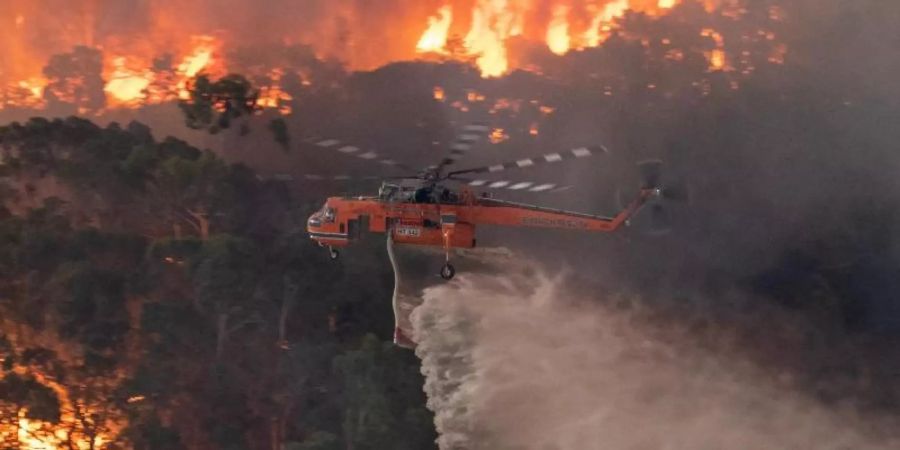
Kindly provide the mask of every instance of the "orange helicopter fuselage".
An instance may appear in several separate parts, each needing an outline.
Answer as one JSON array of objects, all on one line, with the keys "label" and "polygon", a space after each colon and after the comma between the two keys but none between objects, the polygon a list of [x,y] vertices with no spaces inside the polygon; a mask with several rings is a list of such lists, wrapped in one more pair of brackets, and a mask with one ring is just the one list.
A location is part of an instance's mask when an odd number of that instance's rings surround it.
[{"label": "orange helicopter fuselage", "polygon": [[650,198],[659,193],[653,189],[641,190],[637,200],[613,217],[608,217],[572,212],[485,198],[478,198],[464,190],[459,201],[445,203],[434,202],[392,201],[374,197],[329,197],[323,207],[309,218],[307,228],[310,238],[323,246],[334,247],[344,247],[360,237],[362,232],[391,233],[394,243],[452,248],[472,248],[476,246],[475,230],[477,225],[489,225],[601,232],[612,232],[622,226]]}]

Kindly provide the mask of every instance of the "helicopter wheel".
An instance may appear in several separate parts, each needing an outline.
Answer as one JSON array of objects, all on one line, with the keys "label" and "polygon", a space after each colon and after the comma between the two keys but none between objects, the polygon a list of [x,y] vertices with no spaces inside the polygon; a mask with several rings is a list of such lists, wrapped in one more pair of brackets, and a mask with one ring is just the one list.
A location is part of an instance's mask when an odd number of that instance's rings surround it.
[{"label": "helicopter wheel", "polygon": [[445,280],[451,280],[455,275],[455,268],[451,264],[447,263],[442,268],[440,272],[440,276]]},{"label": "helicopter wheel", "polygon": [[338,250],[332,247],[329,247],[329,256],[331,260],[337,260],[340,256],[340,254]]}]

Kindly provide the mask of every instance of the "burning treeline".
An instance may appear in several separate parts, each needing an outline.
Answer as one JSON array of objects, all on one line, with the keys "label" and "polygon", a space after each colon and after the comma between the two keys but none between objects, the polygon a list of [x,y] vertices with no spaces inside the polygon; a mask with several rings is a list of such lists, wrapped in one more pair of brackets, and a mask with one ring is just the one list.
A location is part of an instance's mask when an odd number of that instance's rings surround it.
[{"label": "burning treeline", "polygon": [[[310,84],[310,76],[295,64],[299,58],[339,61],[350,70],[371,69],[395,61],[418,59],[460,59],[474,62],[484,77],[497,77],[519,68],[541,73],[549,55],[597,47],[618,32],[631,39],[646,39],[633,31],[622,33],[622,21],[629,17],[657,20],[681,8],[699,8],[718,18],[719,24],[697,30],[705,42],[709,70],[749,70],[739,62],[747,56],[744,48],[728,53],[725,46],[741,46],[749,40],[777,40],[771,29],[754,30],[759,34],[723,37],[727,34],[718,27],[741,19],[746,12],[737,0],[431,0],[427,1],[387,0],[378,11],[369,11],[366,3],[346,0],[333,2],[277,0],[262,7],[247,1],[174,0],[144,1],[85,0],[70,2],[11,0],[0,5],[4,31],[0,36],[0,108],[42,109],[55,102],[78,104],[78,113],[167,102],[186,98],[188,81],[201,72],[217,77],[229,72],[244,73],[262,87],[258,105],[288,111],[281,106],[292,99],[283,87],[285,77],[299,77],[301,84]],[[239,54],[238,49],[266,47],[294,48],[293,64],[252,51]],[[782,61],[786,50],[782,45],[767,50],[772,61]],[[671,47],[670,58],[679,59],[679,41],[674,37],[664,44]],[[72,72],[86,75],[78,83],[63,83],[59,80]],[[781,18],[779,8],[769,10],[773,21]]]},{"label": "burning treeline", "polygon": [[[627,13],[638,13],[653,17],[664,15],[681,1],[675,0],[542,1],[524,0],[480,0],[476,2],[448,2],[428,19],[428,27],[416,45],[417,52],[447,54],[452,50],[448,45],[453,37],[461,38],[457,45],[462,44],[467,52],[475,56],[479,68],[484,76],[500,76],[517,66],[509,60],[509,40],[520,40],[543,43],[553,53],[561,55],[571,50],[596,47],[606,40],[618,27],[617,21]],[[722,2],[718,0],[705,0],[704,7],[711,12],[718,10]],[[731,14],[739,13],[739,9],[729,10]]]}]

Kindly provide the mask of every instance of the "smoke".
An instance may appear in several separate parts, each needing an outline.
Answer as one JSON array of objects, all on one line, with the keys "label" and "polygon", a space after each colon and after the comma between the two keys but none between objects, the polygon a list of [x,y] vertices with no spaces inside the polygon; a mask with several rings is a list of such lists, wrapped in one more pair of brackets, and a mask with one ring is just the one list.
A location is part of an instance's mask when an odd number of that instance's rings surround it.
[{"label": "smoke", "polygon": [[[517,267],[504,260],[504,276],[464,274],[454,282],[426,289],[424,304],[413,313],[426,390],[440,436],[441,449],[534,449],[538,450],[629,449],[885,449],[900,446],[896,431],[889,433],[883,418],[860,412],[848,402],[825,405],[790,388],[785,375],[753,365],[742,357],[746,349],[702,350],[692,338],[701,322],[674,316],[669,322],[649,320],[652,315],[644,302],[623,298],[598,299],[567,284],[567,275],[550,275],[527,260]],[[727,340],[727,332],[717,338]]]}]

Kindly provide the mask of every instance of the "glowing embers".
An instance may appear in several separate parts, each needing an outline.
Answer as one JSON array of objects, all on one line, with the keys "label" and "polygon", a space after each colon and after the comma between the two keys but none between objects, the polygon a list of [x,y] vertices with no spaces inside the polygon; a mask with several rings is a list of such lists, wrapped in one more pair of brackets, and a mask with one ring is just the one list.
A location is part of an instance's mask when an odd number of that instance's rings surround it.
[{"label": "glowing embers", "polygon": [[444,53],[450,27],[453,19],[452,14],[452,5],[444,5],[438,12],[437,16],[433,16],[429,18],[429,26],[420,39],[416,47],[417,52],[424,53],[428,52],[435,53]]},{"label": "glowing embers", "polygon": [[710,28],[706,28],[701,31],[701,36],[711,38],[715,44],[715,48],[705,53],[709,63],[709,71],[728,71],[733,69],[728,65],[723,36],[716,30]]},{"label": "glowing embers", "polygon": [[786,44],[778,43],[772,50],[768,58],[768,61],[773,64],[784,64],[788,51]]},{"label": "glowing embers", "polygon": [[489,136],[489,141],[493,144],[499,144],[506,141],[510,139],[509,134],[502,128],[493,128]]},{"label": "glowing embers", "polygon": [[467,91],[467,101],[471,103],[483,102],[486,98],[485,95],[474,90],[471,90]]},{"label": "glowing embers", "polygon": [[437,86],[433,88],[433,97],[436,101],[443,102],[444,102],[446,98],[446,94],[444,89],[439,86]]},{"label": "glowing embers", "polygon": [[273,69],[268,76],[269,81],[267,85],[260,88],[256,104],[260,108],[276,109],[281,115],[289,115],[292,111],[292,107],[290,103],[294,97],[282,89],[281,82],[285,72],[281,69]]}]

